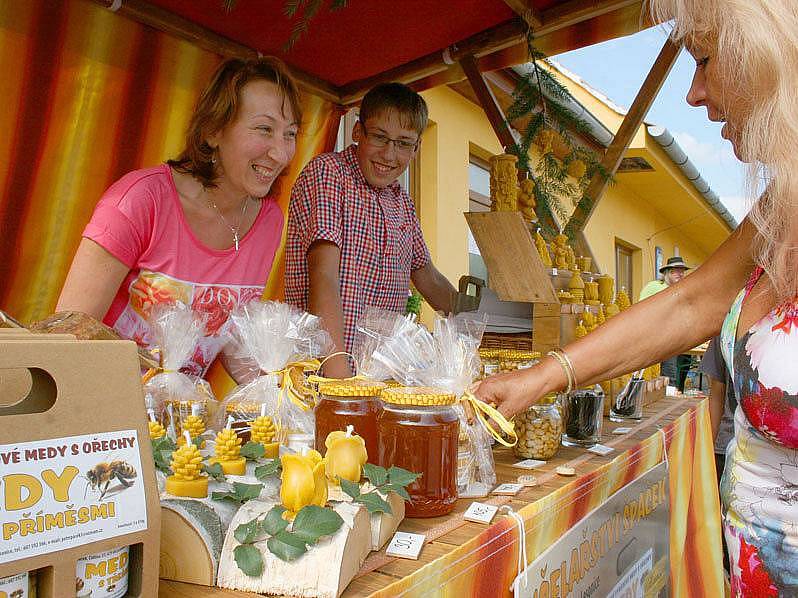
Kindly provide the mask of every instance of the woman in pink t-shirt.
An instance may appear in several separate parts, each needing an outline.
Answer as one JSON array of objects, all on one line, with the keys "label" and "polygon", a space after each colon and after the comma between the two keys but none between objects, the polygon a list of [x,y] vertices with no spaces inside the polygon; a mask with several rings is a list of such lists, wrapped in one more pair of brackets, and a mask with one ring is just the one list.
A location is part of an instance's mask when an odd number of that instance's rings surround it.
[{"label": "woman in pink t-shirt", "polygon": [[227,316],[236,305],[261,296],[281,239],[284,214],[268,194],[274,182],[294,155],[301,112],[298,89],[281,62],[271,57],[248,61],[230,60],[222,64],[200,97],[188,129],[186,145],[180,156],[161,165],[128,173],[110,187],[101,198],[84,233],[59,298],[57,310],[75,310],[100,318],[123,336],[149,347],[152,341],[147,319],[154,304],[179,300],[209,315],[206,332],[186,370],[201,376],[224,345]]}]

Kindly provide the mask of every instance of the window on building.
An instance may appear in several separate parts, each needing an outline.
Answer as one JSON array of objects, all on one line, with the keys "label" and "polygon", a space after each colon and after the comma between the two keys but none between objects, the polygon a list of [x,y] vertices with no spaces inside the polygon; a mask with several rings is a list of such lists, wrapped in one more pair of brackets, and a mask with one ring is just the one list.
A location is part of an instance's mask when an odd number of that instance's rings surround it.
[{"label": "window on building", "polygon": [[[471,156],[469,163],[469,212],[483,212],[490,211],[490,168],[487,162],[475,156]],[[487,269],[473,235],[469,228],[468,235],[469,275],[488,281]]]},{"label": "window on building", "polygon": [[625,244],[616,241],[615,249],[616,281],[616,290],[624,289],[631,298],[633,291],[633,249]]},{"label": "window on building", "polygon": [[653,278],[654,280],[658,279],[660,275],[659,270],[664,263],[664,253],[662,247],[656,245],[654,255],[654,267]]}]

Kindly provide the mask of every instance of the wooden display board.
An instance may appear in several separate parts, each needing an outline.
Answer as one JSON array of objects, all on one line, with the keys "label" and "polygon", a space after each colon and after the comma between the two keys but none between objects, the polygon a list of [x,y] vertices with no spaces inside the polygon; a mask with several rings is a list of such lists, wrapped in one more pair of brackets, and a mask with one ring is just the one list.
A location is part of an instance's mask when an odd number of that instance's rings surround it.
[{"label": "wooden display board", "polygon": [[469,212],[464,214],[489,272],[490,286],[502,301],[511,301],[535,303],[559,303],[547,272],[539,256],[531,234],[520,212]]},{"label": "wooden display board", "polygon": [[[39,598],[73,598],[76,594],[76,565],[80,557],[129,546],[129,576],[127,598],[149,598],[157,595],[160,528],[160,509],[141,385],[136,345],[129,341],[78,341],[68,335],[42,336],[20,331],[7,330],[0,334],[0,403],[0,445],[13,446],[40,441],[86,436],[102,438],[102,434],[129,431],[139,440],[129,444],[129,450],[137,454],[139,471],[132,477],[138,485],[135,497],[143,489],[147,516],[130,528],[137,531],[94,541],[73,540],[68,548],[48,552],[46,547],[28,557],[0,563],[0,578],[25,571],[37,571]],[[64,509],[70,509],[83,492],[81,484],[68,486]],[[96,459],[108,461],[115,457],[97,445]],[[73,479],[84,481],[88,491],[99,495],[97,488],[89,488],[88,471],[79,471],[82,477]],[[37,513],[20,513],[24,517],[35,517]],[[9,548],[11,541],[4,541],[2,545]],[[91,532],[86,538],[99,537]]]}]

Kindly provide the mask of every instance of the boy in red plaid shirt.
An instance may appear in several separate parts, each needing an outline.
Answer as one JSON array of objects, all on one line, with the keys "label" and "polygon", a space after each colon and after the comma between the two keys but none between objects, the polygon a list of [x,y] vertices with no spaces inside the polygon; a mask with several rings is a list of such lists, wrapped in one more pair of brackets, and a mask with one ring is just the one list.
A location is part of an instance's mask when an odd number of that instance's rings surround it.
[{"label": "boy in red plaid shirt", "polygon": [[[410,281],[433,308],[447,312],[452,311],[456,292],[452,285],[434,266],[423,238],[412,200],[397,181],[417,152],[428,117],[427,105],[419,94],[399,82],[375,86],[364,97],[352,137],[356,143],[341,152],[318,155],[304,168],[293,189],[289,211],[288,237],[286,251],[286,301],[321,317],[338,350],[351,351],[356,323],[367,305],[404,313]],[[353,374],[347,358],[337,357],[325,363],[325,376],[347,377]]]}]

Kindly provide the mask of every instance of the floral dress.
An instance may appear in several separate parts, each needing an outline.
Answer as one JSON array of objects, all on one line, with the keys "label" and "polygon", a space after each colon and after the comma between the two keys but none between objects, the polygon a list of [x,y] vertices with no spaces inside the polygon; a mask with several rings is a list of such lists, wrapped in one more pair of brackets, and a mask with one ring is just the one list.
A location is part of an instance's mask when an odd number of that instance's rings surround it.
[{"label": "floral dress", "polygon": [[726,464],[721,485],[721,498],[724,510],[724,530],[730,558],[732,595],[747,597],[798,597],[798,298],[777,306],[737,339],[737,327],[743,303],[762,274],[762,268],[757,268],[745,288],[739,293],[724,323],[721,336],[725,360],[732,375],[738,405],[735,415],[735,435],[727,449]]}]

